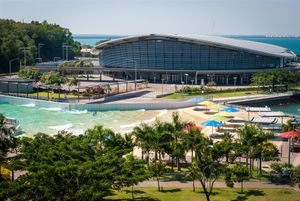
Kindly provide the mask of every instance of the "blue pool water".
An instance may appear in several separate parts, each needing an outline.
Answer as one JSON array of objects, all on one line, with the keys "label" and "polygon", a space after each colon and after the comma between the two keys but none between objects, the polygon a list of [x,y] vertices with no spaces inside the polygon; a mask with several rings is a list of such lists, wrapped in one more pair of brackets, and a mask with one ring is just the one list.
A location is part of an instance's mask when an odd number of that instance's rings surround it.
[{"label": "blue pool water", "polygon": [[100,124],[117,132],[122,132],[122,133],[131,131],[134,127],[142,122],[149,123],[154,121],[156,117],[164,118],[168,118],[167,111],[148,111],[144,110],[128,111],[106,111],[94,113],[85,110],[81,111],[74,110],[68,111],[62,110],[59,108],[47,108],[37,107],[33,104],[21,105],[13,105],[6,102],[0,102],[0,113],[7,117],[16,118],[20,123],[22,131],[26,133],[26,135],[30,136],[39,132],[42,132],[48,134],[56,134],[60,130],[66,130],[75,134],[83,134],[86,129],[91,128],[98,124]]},{"label": "blue pool water", "polygon": [[296,104],[282,105],[270,107],[272,108],[272,110],[276,111],[280,111],[290,114],[300,116],[300,103]]}]

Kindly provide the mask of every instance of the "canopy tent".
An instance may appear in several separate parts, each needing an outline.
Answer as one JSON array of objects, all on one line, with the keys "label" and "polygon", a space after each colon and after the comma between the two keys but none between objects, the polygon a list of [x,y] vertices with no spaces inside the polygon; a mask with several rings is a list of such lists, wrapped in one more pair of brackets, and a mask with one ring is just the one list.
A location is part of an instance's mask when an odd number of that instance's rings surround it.
[{"label": "canopy tent", "polygon": [[271,110],[272,109],[266,106],[264,107],[247,107],[246,110],[248,112],[270,112]]},{"label": "canopy tent", "polygon": [[225,108],[220,111],[231,112],[239,112],[241,111],[235,108],[229,107],[227,108]]}]

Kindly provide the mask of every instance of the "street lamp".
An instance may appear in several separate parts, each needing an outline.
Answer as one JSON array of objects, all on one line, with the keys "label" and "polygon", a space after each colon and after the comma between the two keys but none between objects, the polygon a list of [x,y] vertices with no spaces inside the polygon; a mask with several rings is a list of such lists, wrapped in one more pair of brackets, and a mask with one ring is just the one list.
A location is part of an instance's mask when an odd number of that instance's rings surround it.
[{"label": "street lamp", "polygon": [[19,60],[19,58],[15,58],[9,61],[9,70],[10,78],[11,78],[12,73],[11,70],[12,72],[11,68],[13,66],[11,66],[13,61]]},{"label": "street lamp", "polygon": [[185,83],[187,86],[187,82],[188,74],[186,74],[188,73],[184,74],[186,78],[186,83]]},{"label": "street lamp", "polygon": [[45,44],[41,43],[38,43],[38,57],[40,64],[42,61],[42,59],[40,53],[40,51],[41,47]]},{"label": "street lamp", "polygon": [[19,48],[23,51],[24,57],[24,66],[26,66],[26,52],[29,52],[29,48],[27,47],[21,47],[23,48]]}]

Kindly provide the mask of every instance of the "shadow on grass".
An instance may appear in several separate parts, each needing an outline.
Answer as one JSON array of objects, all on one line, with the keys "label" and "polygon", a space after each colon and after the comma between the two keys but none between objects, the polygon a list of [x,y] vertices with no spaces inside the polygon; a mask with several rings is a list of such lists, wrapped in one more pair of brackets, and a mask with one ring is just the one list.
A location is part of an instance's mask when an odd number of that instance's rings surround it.
[{"label": "shadow on grass", "polygon": [[[145,192],[141,190],[134,190],[133,193],[136,194],[145,194]],[[131,190],[122,190],[127,194],[131,193],[130,194],[132,193]]]},{"label": "shadow on grass", "polygon": [[[140,197],[133,199],[136,201],[160,201],[160,200],[156,198],[146,197]],[[134,201],[131,199],[105,199],[105,201]]]},{"label": "shadow on grass", "polygon": [[178,188],[173,188],[175,189],[162,189],[161,192],[164,193],[168,193],[179,192],[182,190]]},{"label": "shadow on grass", "polygon": [[239,193],[240,195],[236,197],[238,198],[231,200],[234,201],[243,201],[248,199],[248,197],[253,196],[263,196],[266,194],[261,190],[249,190],[244,193],[245,194]]},{"label": "shadow on grass", "polygon": [[[217,192],[213,191],[212,193],[211,191],[211,196],[215,196],[219,194],[219,192]],[[196,191],[196,193],[205,194],[204,191],[200,190],[202,191],[197,192],[199,191]]]}]

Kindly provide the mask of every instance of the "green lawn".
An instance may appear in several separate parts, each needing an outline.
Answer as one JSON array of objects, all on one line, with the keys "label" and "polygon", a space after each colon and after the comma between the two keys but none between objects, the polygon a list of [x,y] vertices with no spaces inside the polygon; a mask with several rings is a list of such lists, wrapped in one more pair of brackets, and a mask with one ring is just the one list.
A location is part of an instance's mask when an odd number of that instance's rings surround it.
[{"label": "green lawn", "polygon": [[[213,194],[211,197],[211,201],[245,201],[243,200],[252,201],[280,201],[284,200],[289,201],[300,201],[300,192],[292,189],[244,189],[245,193],[240,195],[239,188],[223,188],[221,189],[214,189]],[[135,192],[137,192],[134,197],[139,199],[136,200],[155,201],[206,201],[205,196],[198,187],[197,192],[192,192],[192,188],[185,188],[181,189],[177,188],[164,188],[164,192],[159,192],[154,188],[134,188]],[[124,189],[118,192],[116,190],[115,195],[107,197],[106,200],[123,200],[121,201],[131,200],[131,194],[128,187],[128,189]]]},{"label": "green lawn", "polygon": [[185,95],[180,93],[176,93],[163,97],[164,98],[171,99],[175,99],[190,98],[202,96],[207,96],[215,98],[231,97],[240,96],[253,95],[262,94],[266,93],[264,91],[260,90],[259,91],[249,90],[250,91],[246,91],[228,92],[222,92],[206,94],[202,95],[203,94],[191,95]]}]

